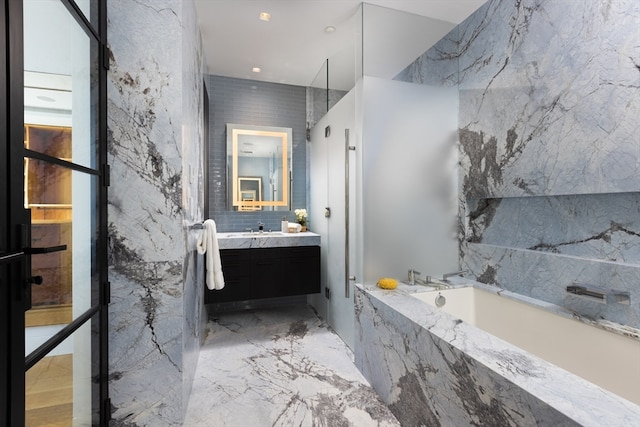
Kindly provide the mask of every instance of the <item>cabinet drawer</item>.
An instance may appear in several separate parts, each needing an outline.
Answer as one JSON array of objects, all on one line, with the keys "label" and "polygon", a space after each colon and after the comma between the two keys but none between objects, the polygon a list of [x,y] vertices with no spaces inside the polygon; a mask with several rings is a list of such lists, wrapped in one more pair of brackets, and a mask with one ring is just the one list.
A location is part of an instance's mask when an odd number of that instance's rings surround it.
[{"label": "cabinet drawer", "polygon": [[298,295],[319,293],[321,290],[321,283],[320,276],[321,272],[320,259],[320,247],[308,247],[288,248],[287,255],[283,257],[284,272],[285,274],[284,280],[287,284],[288,291],[288,295]]},{"label": "cabinet drawer", "polygon": [[232,249],[230,250],[220,250],[222,269],[225,281],[225,287],[220,290],[210,290],[205,287],[205,303],[214,303],[247,300],[250,291],[251,277],[250,263],[251,259],[250,250],[244,249]]}]

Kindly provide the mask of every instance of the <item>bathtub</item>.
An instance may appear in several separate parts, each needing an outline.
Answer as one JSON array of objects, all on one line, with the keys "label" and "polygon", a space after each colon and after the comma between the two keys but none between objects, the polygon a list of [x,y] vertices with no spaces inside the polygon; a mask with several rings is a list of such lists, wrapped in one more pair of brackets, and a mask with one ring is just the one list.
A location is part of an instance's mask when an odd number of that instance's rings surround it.
[{"label": "bathtub", "polygon": [[464,287],[439,291],[414,293],[414,297],[436,307],[436,300],[445,304],[439,309],[465,322],[483,330],[551,363],[635,403],[640,405],[640,340],[610,332],[576,320],[559,316],[547,310],[476,287]]},{"label": "bathtub", "polygon": [[[604,325],[617,332],[604,330],[573,319],[570,312],[547,313],[561,308],[472,281],[466,281],[474,286],[440,291],[425,291],[425,287],[400,284],[396,290],[383,290],[372,284],[358,284],[355,291],[356,323],[354,350],[354,363],[403,425],[471,426],[636,426],[640,417],[639,395],[640,373],[640,339],[627,337],[638,331]],[[438,293],[447,300],[440,309],[435,303]]]}]

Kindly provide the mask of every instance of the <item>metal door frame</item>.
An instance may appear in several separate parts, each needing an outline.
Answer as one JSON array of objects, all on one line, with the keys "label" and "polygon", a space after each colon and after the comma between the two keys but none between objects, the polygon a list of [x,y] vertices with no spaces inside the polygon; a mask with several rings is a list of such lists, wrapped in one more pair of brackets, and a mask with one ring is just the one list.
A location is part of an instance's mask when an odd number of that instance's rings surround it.
[{"label": "metal door frame", "polygon": [[98,238],[96,251],[98,259],[99,295],[98,303],[63,329],[25,359],[24,312],[23,284],[27,278],[24,266],[26,259],[24,255],[10,256],[23,252],[22,229],[28,217],[23,205],[24,157],[39,158],[55,163],[60,162],[24,149],[24,91],[23,0],[0,0],[0,52],[7,67],[0,69],[0,99],[6,101],[0,103],[0,198],[0,254],[11,257],[0,262],[0,353],[0,425],[22,426],[25,422],[25,372],[58,344],[95,316],[99,319],[98,357],[100,382],[98,389],[99,425],[107,426],[110,415],[110,405],[108,395],[108,318],[109,286],[107,270],[107,190],[109,178],[107,159],[106,81],[108,66],[108,56],[106,46],[107,1],[97,1],[97,21],[93,24],[87,19],[73,0],[60,0],[87,35],[97,40],[99,61],[97,75],[98,85],[96,170],[75,165],[70,168],[99,176],[97,216]]}]

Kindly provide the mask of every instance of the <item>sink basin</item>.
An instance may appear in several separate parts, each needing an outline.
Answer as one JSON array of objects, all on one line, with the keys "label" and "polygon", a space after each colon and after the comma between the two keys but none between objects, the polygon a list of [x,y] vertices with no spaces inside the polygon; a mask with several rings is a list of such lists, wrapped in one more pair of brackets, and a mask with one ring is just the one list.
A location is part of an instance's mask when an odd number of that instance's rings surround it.
[{"label": "sink basin", "polygon": [[242,236],[249,237],[264,237],[277,236],[281,236],[284,234],[281,232],[265,232],[261,233],[257,232],[252,232],[254,233],[243,233]]}]

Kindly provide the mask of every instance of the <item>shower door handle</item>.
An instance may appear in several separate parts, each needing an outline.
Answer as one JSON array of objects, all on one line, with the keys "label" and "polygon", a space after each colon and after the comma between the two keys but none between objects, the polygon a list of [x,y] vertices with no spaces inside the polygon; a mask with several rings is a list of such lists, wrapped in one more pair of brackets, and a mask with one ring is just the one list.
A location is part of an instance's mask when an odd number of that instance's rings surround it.
[{"label": "shower door handle", "polygon": [[350,135],[348,127],[345,131],[345,258],[345,298],[350,298],[350,282],[355,280],[355,276],[349,275],[350,265],[350,258],[349,254],[350,250],[349,236],[350,232],[350,212],[349,208],[350,200],[350,180],[349,157],[350,151],[355,151],[355,146],[349,145],[350,141]]}]

